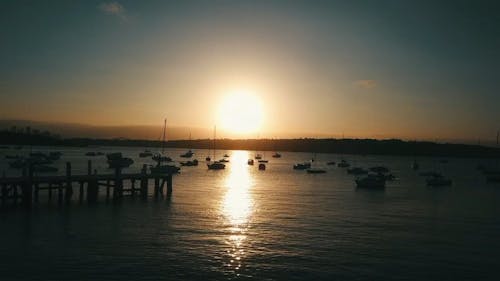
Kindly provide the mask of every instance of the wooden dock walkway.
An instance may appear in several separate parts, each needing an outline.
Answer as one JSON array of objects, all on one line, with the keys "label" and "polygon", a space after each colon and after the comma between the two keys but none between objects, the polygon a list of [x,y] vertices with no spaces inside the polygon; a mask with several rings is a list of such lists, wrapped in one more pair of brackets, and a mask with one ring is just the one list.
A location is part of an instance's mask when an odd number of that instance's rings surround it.
[{"label": "wooden dock walkway", "polygon": [[[40,196],[40,192],[47,192],[47,198],[50,203],[53,199],[53,193],[57,192],[57,200],[59,205],[71,202],[76,188],[78,192],[78,200],[81,202],[85,200],[90,203],[94,203],[98,201],[100,188],[105,188],[106,192],[106,200],[112,199],[116,200],[126,195],[134,196],[138,195],[143,198],[147,198],[148,194],[149,181],[152,180],[154,183],[153,197],[157,197],[164,194],[164,188],[166,184],[166,195],[170,196],[173,190],[172,183],[172,174],[163,174],[148,173],[147,165],[143,165],[142,170],[138,173],[122,173],[120,169],[115,169],[114,174],[97,174],[96,170],[92,171],[92,164],[89,159],[87,167],[87,174],[81,175],[73,175],[71,169],[71,163],[66,162],[66,175],[42,176],[34,175],[32,167],[24,169],[22,177],[0,177],[0,207],[3,209],[10,206],[16,206],[19,204],[29,209],[33,204],[39,203]],[[130,184],[123,184],[130,181]]]}]

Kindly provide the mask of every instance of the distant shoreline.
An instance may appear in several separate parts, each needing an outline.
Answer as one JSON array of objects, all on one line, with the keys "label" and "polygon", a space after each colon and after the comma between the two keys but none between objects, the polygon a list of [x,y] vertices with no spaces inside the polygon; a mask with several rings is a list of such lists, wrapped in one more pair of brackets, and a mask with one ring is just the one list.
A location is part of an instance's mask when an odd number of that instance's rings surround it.
[{"label": "distant shoreline", "polygon": [[[469,157],[492,158],[500,157],[500,148],[475,145],[410,141],[405,141],[397,139],[380,140],[370,139],[315,139],[305,138],[303,139],[217,139],[216,143],[217,149],[226,150],[244,150],[298,152],[308,152],[345,154],[378,155],[425,156],[454,157]],[[161,142],[149,140],[115,139],[65,138],[44,134],[15,133],[7,131],[0,131],[0,146],[25,146],[30,145],[53,146],[85,147],[98,146],[149,147],[161,147]],[[213,148],[213,140],[207,139],[199,139],[197,140],[173,140],[165,143],[165,147],[173,148],[208,149]]]}]

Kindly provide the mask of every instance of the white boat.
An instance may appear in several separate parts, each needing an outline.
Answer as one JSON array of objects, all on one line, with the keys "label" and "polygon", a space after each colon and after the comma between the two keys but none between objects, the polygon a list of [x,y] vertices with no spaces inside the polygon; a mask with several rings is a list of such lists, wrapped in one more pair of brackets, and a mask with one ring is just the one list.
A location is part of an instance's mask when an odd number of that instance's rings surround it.
[{"label": "white boat", "polygon": [[[211,170],[218,170],[225,169],[225,164],[219,161],[215,161],[211,163],[208,163],[207,166],[210,171]],[[213,147],[214,153],[213,157],[215,160],[216,148],[216,128],[214,125],[214,136]]]}]

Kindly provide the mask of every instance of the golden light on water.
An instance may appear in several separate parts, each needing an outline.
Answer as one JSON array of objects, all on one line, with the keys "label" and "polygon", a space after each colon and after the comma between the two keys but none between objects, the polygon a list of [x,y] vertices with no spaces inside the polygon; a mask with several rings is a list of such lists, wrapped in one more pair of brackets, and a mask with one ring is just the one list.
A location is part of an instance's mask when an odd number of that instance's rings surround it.
[{"label": "golden light on water", "polygon": [[253,185],[253,181],[246,163],[249,156],[247,151],[235,151],[231,156],[231,160],[230,173],[225,182],[226,193],[222,203],[222,213],[229,230],[231,234],[227,237],[226,242],[230,248],[228,251],[229,259],[228,266],[236,270],[240,269],[242,265],[242,259],[245,254],[245,242],[247,237],[247,233],[249,220],[253,211],[253,201],[250,191]]},{"label": "golden light on water", "polygon": [[258,97],[250,91],[246,90],[237,90],[229,93],[223,100],[218,110],[217,117],[218,124],[221,124],[221,128],[237,134],[248,134],[258,132],[262,125],[264,117],[264,112],[262,104]]}]

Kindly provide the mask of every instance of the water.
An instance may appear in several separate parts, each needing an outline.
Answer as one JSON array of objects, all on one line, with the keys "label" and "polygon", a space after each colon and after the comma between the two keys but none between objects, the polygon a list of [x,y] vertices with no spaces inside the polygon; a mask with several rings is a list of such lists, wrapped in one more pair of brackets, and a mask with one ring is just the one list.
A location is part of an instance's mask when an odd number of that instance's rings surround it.
[{"label": "water", "polygon": [[[269,158],[266,171],[259,171],[256,166],[247,166],[246,161],[254,152],[226,151],[232,156],[225,171],[208,171],[202,160],[199,167],[184,167],[181,174],[174,177],[173,197],[144,202],[137,198],[126,198],[120,203],[106,203],[103,197],[95,207],[73,202],[69,208],[60,208],[41,199],[40,206],[30,213],[20,209],[0,213],[0,280],[299,280],[496,280],[500,261],[500,185],[486,183],[485,178],[474,169],[480,160],[452,159],[445,165],[433,158],[419,158],[421,170],[440,170],[455,181],[452,187],[427,188],[424,179],[409,168],[413,159],[403,157],[343,155],[353,164],[366,167],[384,164],[399,178],[382,191],[355,189],[353,178],[344,169],[323,165],[328,161],[341,159],[339,155],[318,154],[316,163],[327,170],[326,174],[313,175],[291,169],[292,164],[310,159],[311,153],[282,153],[282,159]],[[57,148],[65,153],[59,164],[62,174],[65,160],[72,161],[74,174],[86,172],[86,158],[83,154],[90,148]],[[104,151],[121,151],[137,161],[128,171],[138,171],[146,160],[137,158],[139,148],[95,148]],[[104,160],[96,157],[93,164],[101,173],[106,172]],[[19,172],[6,169],[6,160],[1,156],[0,169],[12,175]],[[197,157],[200,161],[207,156],[207,151],[197,150]],[[169,156],[179,156],[185,150],[169,150]],[[3,149],[1,154],[13,154],[22,152]]]}]

